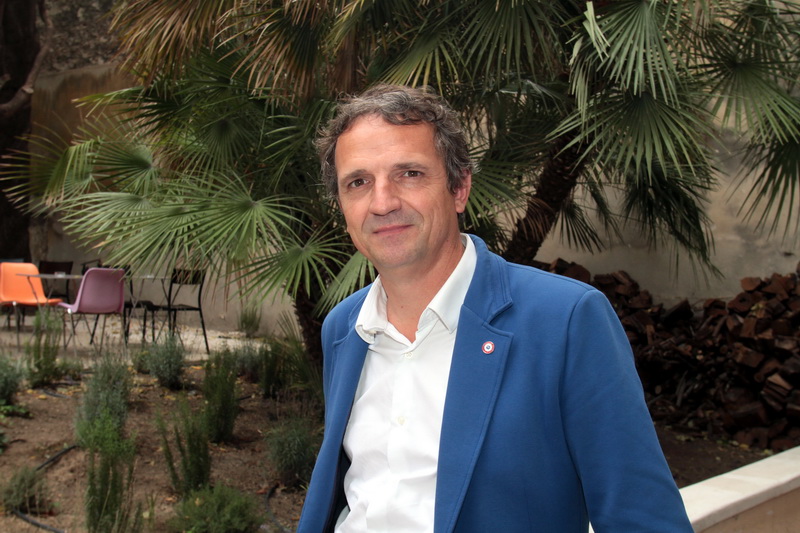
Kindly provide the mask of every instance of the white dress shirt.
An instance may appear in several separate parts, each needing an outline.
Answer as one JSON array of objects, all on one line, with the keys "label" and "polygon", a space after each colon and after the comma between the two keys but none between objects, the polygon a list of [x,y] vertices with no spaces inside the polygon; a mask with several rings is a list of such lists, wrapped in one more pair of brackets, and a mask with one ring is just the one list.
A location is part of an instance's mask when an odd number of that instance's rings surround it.
[{"label": "white dress shirt", "polygon": [[445,397],[460,311],[475,270],[476,254],[471,238],[461,235],[465,250],[456,268],[421,315],[413,344],[397,330],[387,319],[387,298],[379,277],[369,291],[356,322],[356,332],[370,345],[363,368],[343,442],[344,450],[352,462],[344,479],[344,490],[348,504],[337,521],[336,533],[424,533],[433,531],[434,508],[439,444]]}]

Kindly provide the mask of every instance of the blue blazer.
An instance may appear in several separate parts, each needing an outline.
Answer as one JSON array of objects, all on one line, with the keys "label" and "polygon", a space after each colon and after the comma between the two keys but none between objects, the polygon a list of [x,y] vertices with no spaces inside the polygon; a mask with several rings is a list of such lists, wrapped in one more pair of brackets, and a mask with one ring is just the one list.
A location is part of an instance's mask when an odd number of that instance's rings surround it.
[{"label": "blue blazer", "polygon": [[[434,533],[484,533],[489,532],[586,533],[590,519],[595,532],[692,532],[683,503],[660,448],[645,402],[628,340],[613,309],[602,293],[580,282],[509,262],[488,251],[482,240],[472,236],[477,252],[477,267],[460,314],[444,410],[439,455],[434,527]],[[325,434],[306,497],[298,533],[329,532],[344,504],[342,481],[349,462],[342,450],[342,441],[368,346],[354,331],[354,324],[368,289],[362,289],[338,305],[324,321],[322,337],[324,349]],[[492,353],[484,353],[483,344],[489,341],[495,344]]]}]

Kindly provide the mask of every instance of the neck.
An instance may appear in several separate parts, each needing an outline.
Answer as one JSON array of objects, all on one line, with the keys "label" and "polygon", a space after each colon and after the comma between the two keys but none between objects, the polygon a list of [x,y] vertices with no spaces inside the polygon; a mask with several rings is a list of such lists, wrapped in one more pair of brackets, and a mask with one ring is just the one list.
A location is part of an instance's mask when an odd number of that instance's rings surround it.
[{"label": "neck", "polygon": [[397,272],[381,273],[382,284],[387,296],[387,312],[388,320],[407,338],[413,342],[415,338],[417,327],[422,313],[450,276],[458,264],[464,252],[464,247],[459,237],[457,244],[441,254],[441,259],[436,268],[429,269],[425,272]]}]

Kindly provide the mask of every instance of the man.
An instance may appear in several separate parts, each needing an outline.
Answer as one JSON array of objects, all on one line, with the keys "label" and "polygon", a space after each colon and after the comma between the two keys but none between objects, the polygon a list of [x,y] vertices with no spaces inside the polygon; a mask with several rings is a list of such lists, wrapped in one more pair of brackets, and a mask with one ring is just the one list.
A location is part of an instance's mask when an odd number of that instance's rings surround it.
[{"label": "man", "polygon": [[692,532],[682,502],[663,456],[644,402],[628,341],[614,312],[603,294],[579,282],[504,261],[488,251],[481,239],[460,234],[458,217],[465,210],[473,178],[467,144],[452,110],[433,94],[405,87],[379,86],[341,105],[318,142],[325,183],[338,202],[354,245],[375,265],[379,279],[339,304],[325,320],[322,333],[324,350],[325,434],[298,528],[298,533],[409,532],[459,533],[520,532],[585,533],[590,519],[596,532]]}]

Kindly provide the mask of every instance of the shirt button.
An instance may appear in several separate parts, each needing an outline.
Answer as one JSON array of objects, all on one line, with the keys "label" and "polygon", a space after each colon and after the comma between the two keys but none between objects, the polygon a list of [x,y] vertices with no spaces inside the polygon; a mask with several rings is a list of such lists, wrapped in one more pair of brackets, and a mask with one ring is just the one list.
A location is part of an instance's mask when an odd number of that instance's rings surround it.
[{"label": "shirt button", "polygon": [[399,416],[397,419],[398,424],[400,425],[404,425],[406,421],[406,418],[403,416]]},{"label": "shirt button", "polygon": [[405,358],[407,359],[411,359],[413,356],[413,352],[406,352],[404,355]]}]

